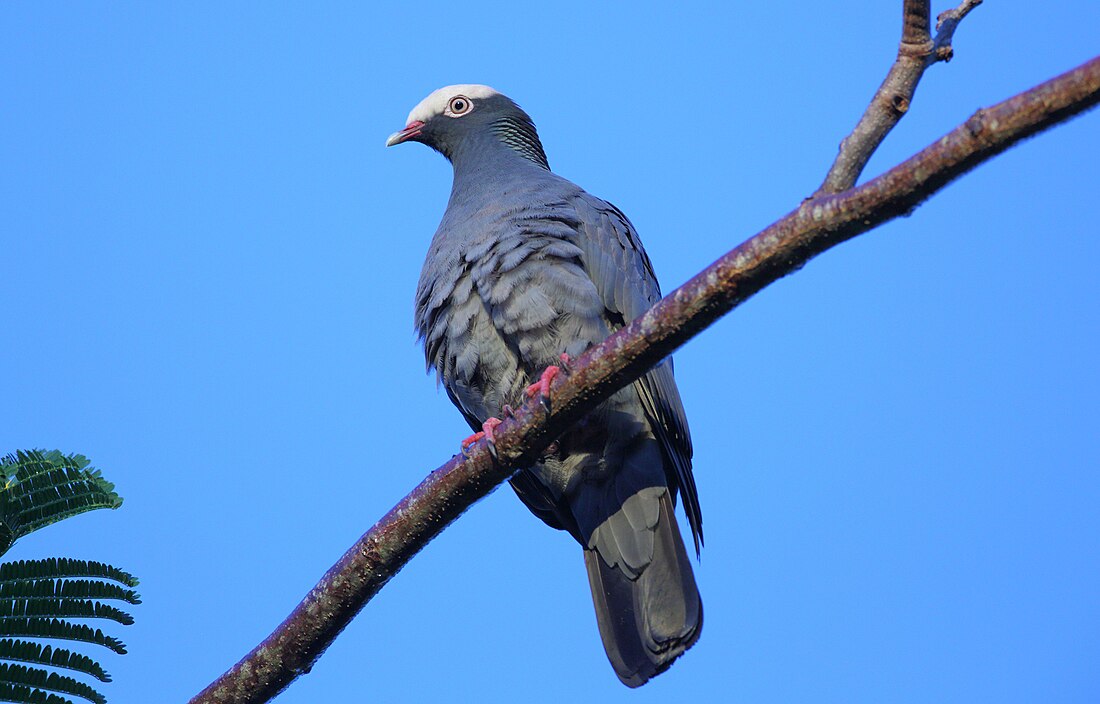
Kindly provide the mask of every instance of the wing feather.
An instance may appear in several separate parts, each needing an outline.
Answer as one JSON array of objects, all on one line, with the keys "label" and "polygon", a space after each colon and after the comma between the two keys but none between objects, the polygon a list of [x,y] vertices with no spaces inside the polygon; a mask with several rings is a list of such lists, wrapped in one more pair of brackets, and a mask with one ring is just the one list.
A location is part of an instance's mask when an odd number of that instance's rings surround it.
[{"label": "wing feather", "polygon": [[[602,299],[610,326],[616,330],[641,315],[662,297],[651,263],[632,224],[621,211],[610,203],[583,193],[575,199],[578,218],[584,231],[578,242],[584,250],[584,264]],[[669,357],[633,384],[636,389],[651,425],[673,470],[671,477],[682,496],[697,553],[703,541],[702,518],[691,462],[693,452],[687,420],[674,379],[672,361]]]}]

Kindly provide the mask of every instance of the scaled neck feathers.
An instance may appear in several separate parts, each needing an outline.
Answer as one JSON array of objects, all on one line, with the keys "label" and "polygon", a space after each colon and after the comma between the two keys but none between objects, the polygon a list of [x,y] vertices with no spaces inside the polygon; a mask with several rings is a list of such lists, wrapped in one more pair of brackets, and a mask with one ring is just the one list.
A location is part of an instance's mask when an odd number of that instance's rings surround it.
[{"label": "scaled neck feathers", "polygon": [[525,114],[521,113],[517,115],[509,115],[501,117],[490,124],[490,129],[500,142],[518,153],[525,158],[537,164],[543,168],[550,171],[548,161],[534,125],[530,118]]}]

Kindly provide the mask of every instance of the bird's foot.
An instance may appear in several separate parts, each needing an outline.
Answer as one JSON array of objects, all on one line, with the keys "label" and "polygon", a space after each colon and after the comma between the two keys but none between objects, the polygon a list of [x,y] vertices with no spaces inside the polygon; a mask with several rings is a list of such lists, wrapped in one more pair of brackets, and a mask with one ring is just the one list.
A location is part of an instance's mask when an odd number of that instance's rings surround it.
[{"label": "bird's foot", "polygon": [[548,413],[550,412],[550,386],[554,378],[561,374],[568,374],[568,365],[570,361],[569,355],[562,353],[560,356],[561,366],[552,365],[546,368],[541,375],[538,381],[526,387],[525,394],[529,398],[539,395],[542,403]]},{"label": "bird's foot", "polygon": [[461,449],[463,456],[469,457],[468,449],[473,443],[486,438],[489,451],[495,461],[496,453],[494,435],[494,431],[503,421],[495,417],[491,417],[482,424],[482,430],[468,437],[461,442]]},{"label": "bird's foot", "polygon": [[550,385],[554,378],[561,373],[561,368],[553,365],[546,368],[542,373],[538,381],[526,387],[525,392],[526,396],[530,398],[540,394],[544,397],[548,397]]}]

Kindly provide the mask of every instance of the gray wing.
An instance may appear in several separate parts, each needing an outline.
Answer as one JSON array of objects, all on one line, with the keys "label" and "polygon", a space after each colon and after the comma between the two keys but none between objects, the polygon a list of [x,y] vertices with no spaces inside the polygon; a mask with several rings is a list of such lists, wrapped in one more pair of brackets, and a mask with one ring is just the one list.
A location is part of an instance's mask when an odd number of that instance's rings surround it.
[{"label": "gray wing", "polygon": [[[582,194],[576,199],[575,206],[583,232],[578,243],[584,251],[586,268],[602,299],[610,326],[616,330],[637,318],[661,298],[659,286],[650,261],[633,226],[625,215],[613,205],[587,194]],[[692,446],[686,417],[674,379],[672,359],[668,358],[634,383],[652,428],[675,472],[674,478],[681,494],[697,552],[703,541],[701,512],[691,466]]]}]

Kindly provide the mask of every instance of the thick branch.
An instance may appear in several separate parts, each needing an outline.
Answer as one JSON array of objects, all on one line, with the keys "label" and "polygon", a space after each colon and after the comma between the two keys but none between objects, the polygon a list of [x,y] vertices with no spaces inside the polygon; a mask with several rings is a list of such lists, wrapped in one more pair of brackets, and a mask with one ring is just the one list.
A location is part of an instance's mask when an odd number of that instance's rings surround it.
[{"label": "thick branch", "polygon": [[933,39],[930,33],[930,0],[905,0],[903,10],[903,30],[896,60],[854,129],[841,143],[837,157],[814,197],[842,192],[854,186],[871,156],[886,136],[907,112],[919,82],[927,68],[940,61],[949,61],[953,54],[952,39],[959,22],[983,0],[965,0],[957,7],[940,15],[937,22],[937,36]]},{"label": "thick branch", "polygon": [[970,119],[910,159],[857,189],[812,199],[727,254],[657,304],[651,310],[578,359],[571,375],[557,378],[551,386],[552,410],[550,414],[536,401],[528,403],[495,431],[499,463],[493,463],[483,441],[472,447],[470,459],[457,456],[435,471],[363,536],[315,586],[291,615],[259,646],[195,698],[191,704],[266,702],[309,668],[351,619],[422,547],[479,498],[487,494],[516,469],[530,464],[550,441],[614,391],[632,381],[711,323],[764,287],[800,267],[817,254],[900,215],[904,215],[959,176],[1024,139],[1100,103],[1100,62],[1099,58],[995,106],[975,113]]}]

